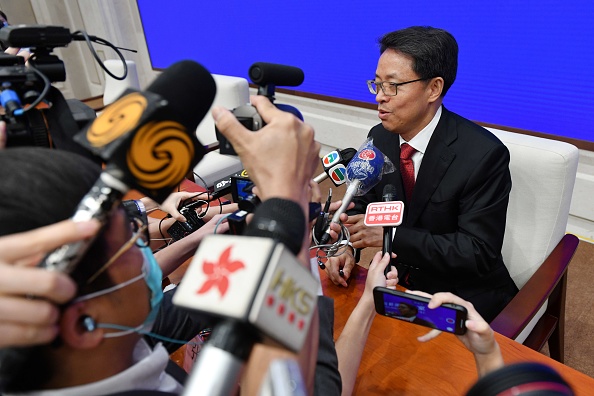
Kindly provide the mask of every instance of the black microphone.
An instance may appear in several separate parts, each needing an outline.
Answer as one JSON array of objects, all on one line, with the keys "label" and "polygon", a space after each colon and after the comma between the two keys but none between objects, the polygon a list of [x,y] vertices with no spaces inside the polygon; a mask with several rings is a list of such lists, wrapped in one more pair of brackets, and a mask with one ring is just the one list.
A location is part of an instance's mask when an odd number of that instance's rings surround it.
[{"label": "black microphone", "polygon": [[337,186],[344,184],[346,181],[346,167],[358,151],[353,148],[346,148],[342,150],[337,149],[325,155],[321,160],[324,172],[312,179],[318,184],[330,177],[331,181]]},{"label": "black microphone", "polygon": [[191,395],[226,395],[235,394],[241,371],[255,343],[262,342],[296,351],[300,350],[305,341],[315,308],[317,296],[317,283],[309,270],[296,261],[294,255],[301,250],[305,229],[305,216],[300,206],[295,202],[274,198],[265,201],[257,208],[244,236],[210,235],[205,238],[196,253],[173,299],[174,305],[209,315],[213,315],[224,319],[215,327],[207,344],[203,347],[187,381],[184,394]]},{"label": "black microphone", "polygon": [[[214,99],[216,88],[213,78],[203,67],[193,61],[184,61],[175,64],[163,72],[146,92],[127,92],[117,101],[111,105],[85,130],[75,136],[75,140],[91,150],[106,161],[106,166],[95,184],[80,202],[72,218],[75,222],[96,219],[104,226],[125,193],[133,188],[141,191],[157,202],[162,202],[182,180],[190,169],[202,158],[204,152],[195,135],[195,129],[210,107]],[[41,268],[71,274],[95,239],[90,239],[64,245],[50,253],[37,265]],[[32,350],[32,348],[7,348],[0,351],[0,390],[21,370]],[[79,283],[87,280],[79,278]]]},{"label": "black microphone", "polygon": [[279,64],[260,62],[255,62],[249,69],[248,75],[253,83],[262,86],[273,84],[277,86],[298,86],[302,84],[304,80],[304,74],[303,70],[297,67]]},{"label": "black microphone", "polygon": [[[393,241],[392,237],[393,231],[393,226],[383,226],[383,237],[382,254],[388,253],[391,255],[392,251]],[[390,202],[396,200],[396,188],[391,184],[386,184],[384,187],[382,197],[383,202]],[[390,270],[390,264],[385,269],[385,276]]]},{"label": "black microphone", "polygon": [[[131,189],[139,190],[158,203],[162,203],[203,156],[205,151],[195,136],[195,129],[212,105],[216,91],[214,80],[208,71],[194,61],[181,61],[169,67],[150,85],[146,92],[127,91],[82,132],[73,138],[104,160],[106,165],[97,182],[81,202],[72,217],[73,221],[86,221],[94,218],[104,224],[112,210],[120,201],[123,195]],[[70,274],[91,244],[92,239],[62,246],[48,255],[38,266]]]}]

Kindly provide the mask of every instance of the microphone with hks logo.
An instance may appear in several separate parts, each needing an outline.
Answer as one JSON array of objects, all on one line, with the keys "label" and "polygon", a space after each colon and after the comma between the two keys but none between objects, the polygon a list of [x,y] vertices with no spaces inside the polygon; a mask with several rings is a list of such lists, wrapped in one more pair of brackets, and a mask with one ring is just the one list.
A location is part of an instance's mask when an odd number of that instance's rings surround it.
[{"label": "microphone with hks logo", "polygon": [[[202,242],[172,300],[176,306],[223,319],[214,329],[209,341],[201,351],[186,385],[185,394],[216,395],[235,394],[239,377],[255,343],[262,342],[296,351],[300,350],[306,338],[317,302],[317,282],[306,268],[299,263],[294,256],[300,250],[305,229],[305,217],[299,205],[290,201],[270,199],[262,203],[256,210],[246,233],[253,236],[209,235]],[[283,232],[274,231],[283,228]]]},{"label": "microphone with hks logo", "polygon": [[[394,167],[390,160],[378,149],[373,144],[373,138],[368,138],[358,151],[355,156],[349,163],[347,167],[347,188],[340,207],[334,214],[331,223],[340,223],[340,215],[344,213],[354,197],[364,195],[380,181],[383,174],[393,172]],[[320,244],[326,244],[329,242],[331,229],[329,225],[321,239]]]}]

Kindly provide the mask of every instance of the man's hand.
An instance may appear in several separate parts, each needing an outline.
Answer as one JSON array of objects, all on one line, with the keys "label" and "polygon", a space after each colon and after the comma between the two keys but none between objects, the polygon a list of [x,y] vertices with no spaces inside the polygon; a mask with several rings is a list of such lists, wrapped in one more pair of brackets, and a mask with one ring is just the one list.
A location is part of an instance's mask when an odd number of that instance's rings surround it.
[{"label": "man's hand", "polygon": [[[383,227],[369,227],[364,224],[364,216],[363,214],[348,216],[346,214],[342,214],[340,220],[348,228],[350,235],[350,241],[353,245],[353,247],[359,249],[369,247],[382,247],[383,241]],[[338,235],[340,232],[340,224],[336,223],[331,223],[331,236]]]},{"label": "man's hand", "polygon": [[[353,250],[349,246],[345,246],[346,250],[343,254],[333,257],[328,258],[325,264],[325,270],[330,280],[336,285],[340,285],[346,287],[348,286],[346,280],[349,279],[350,275],[355,264],[355,260],[353,254]],[[344,276],[341,276],[340,272],[342,269]]]},{"label": "man's hand", "polygon": [[[58,305],[65,303],[74,297],[76,292],[76,285],[66,274],[33,267],[49,252],[61,245],[89,238],[98,231],[100,225],[96,221],[88,222],[75,222],[69,220],[27,232],[0,237],[0,347],[25,346],[47,343],[55,338],[58,332],[59,309]],[[30,295],[38,298],[31,299]]]}]

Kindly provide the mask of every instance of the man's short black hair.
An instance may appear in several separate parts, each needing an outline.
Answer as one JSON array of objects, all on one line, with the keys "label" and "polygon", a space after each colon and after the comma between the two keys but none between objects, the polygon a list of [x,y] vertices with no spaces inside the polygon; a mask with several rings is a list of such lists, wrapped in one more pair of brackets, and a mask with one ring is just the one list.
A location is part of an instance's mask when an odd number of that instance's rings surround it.
[{"label": "man's short black hair", "polygon": [[100,167],[83,157],[69,152],[38,147],[18,147],[0,151],[0,218],[0,236],[26,231],[55,223],[70,218],[82,198],[91,188],[97,179],[101,171]]},{"label": "man's short black hair", "polygon": [[[81,200],[94,184],[101,172],[101,168],[86,158],[70,152],[39,147],[20,147],[0,150],[0,236],[27,231],[58,222],[70,218]],[[25,368],[6,387],[6,391],[26,391],[41,388],[52,375],[52,367],[47,358],[47,352],[52,345],[34,347],[30,357],[25,364]],[[71,275],[75,281],[86,278],[107,261],[104,238],[99,235],[92,246]],[[105,272],[90,285],[78,288],[78,295],[105,288],[112,284],[108,274]]]},{"label": "man's short black hair", "polygon": [[8,18],[6,14],[2,11],[0,9],[0,15],[4,20],[4,21],[8,22]]},{"label": "man's short black hair", "polygon": [[456,78],[458,62],[458,45],[453,35],[444,30],[427,26],[414,26],[385,34],[379,41],[381,54],[389,48],[411,57],[413,61],[413,70],[420,78],[427,79],[438,77],[444,78],[444,85],[441,96],[444,97]]}]

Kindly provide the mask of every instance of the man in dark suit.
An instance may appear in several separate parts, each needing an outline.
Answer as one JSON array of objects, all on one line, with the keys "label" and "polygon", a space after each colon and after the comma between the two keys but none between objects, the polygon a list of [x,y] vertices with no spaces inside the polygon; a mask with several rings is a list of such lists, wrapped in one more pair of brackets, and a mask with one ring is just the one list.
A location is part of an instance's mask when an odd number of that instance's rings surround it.
[{"label": "man in dark suit", "polygon": [[[382,192],[386,184],[394,185],[399,199],[405,202],[404,222],[396,229],[393,241],[393,251],[397,254],[396,265],[402,286],[431,293],[449,291],[473,303],[484,318],[490,322],[518,291],[510,277],[501,255],[508,200],[511,187],[508,150],[495,136],[485,129],[449,111],[442,104],[443,98],[456,78],[458,47],[453,35],[443,30],[429,27],[411,27],[386,34],[380,41],[380,53],[375,79],[368,82],[369,90],[375,94],[381,123],[372,128],[369,134],[375,146],[390,158],[396,168],[395,172],[384,175],[380,183],[367,194],[354,200],[356,206],[341,220],[350,227],[352,248],[382,247],[382,227],[365,227],[362,217],[368,203],[382,201]],[[332,259],[325,265],[333,283],[345,286],[355,261],[352,256],[343,255]]]}]

